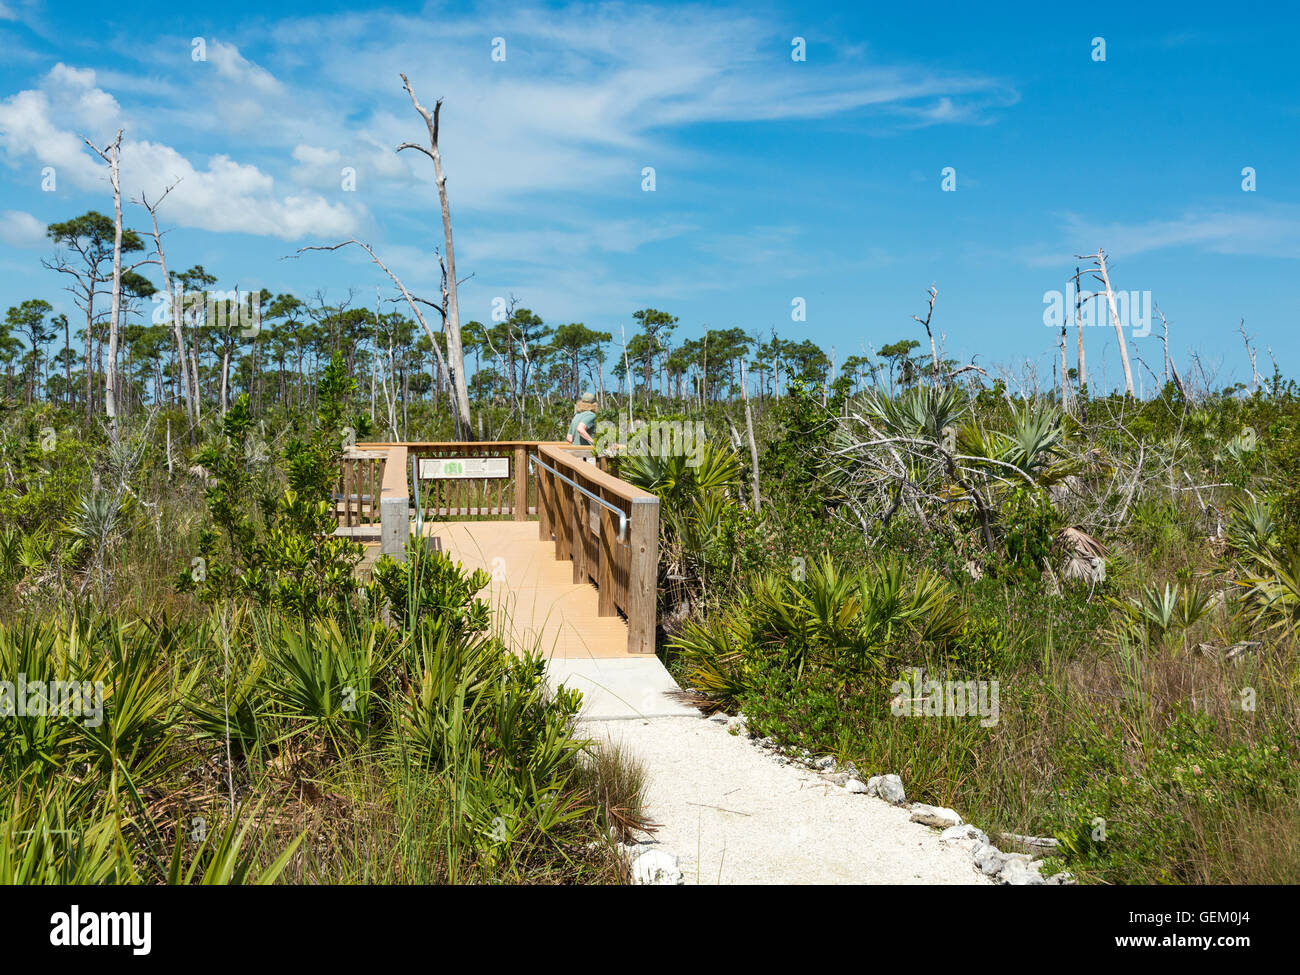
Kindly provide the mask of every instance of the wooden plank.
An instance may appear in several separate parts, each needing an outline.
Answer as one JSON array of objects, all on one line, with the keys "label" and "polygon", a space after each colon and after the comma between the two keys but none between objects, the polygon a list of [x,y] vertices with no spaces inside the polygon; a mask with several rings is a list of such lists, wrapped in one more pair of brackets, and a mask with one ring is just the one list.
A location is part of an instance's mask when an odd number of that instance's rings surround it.
[{"label": "wooden plank", "polygon": [[598,489],[609,492],[609,496],[625,501],[646,500],[654,500],[655,496],[585,462],[571,453],[543,443],[538,450],[539,456],[553,467],[594,491]]},{"label": "wooden plank", "polygon": [[355,475],[355,461],[348,460],[344,462],[344,486],[345,522],[346,527],[353,527],[354,523],[353,518],[352,498]]},{"label": "wooden plank", "polygon": [[513,456],[513,517],[515,521],[527,521],[528,497],[528,473],[527,452],[525,447],[521,446],[515,448]]},{"label": "wooden plank", "polygon": [[630,551],[627,611],[629,627],[629,653],[653,653],[655,649],[655,635],[657,619],[657,584],[659,517],[659,503],[657,498],[647,501],[633,502],[629,531]]},{"label": "wooden plank", "polygon": [[498,557],[510,568],[508,578],[493,581],[483,595],[497,608],[508,646],[519,653],[540,652],[543,656],[562,658],[628,658],[626,622],[619,616],[599,616],[597,591],[589,585],[573,585],[568,567],[551,559],[550,544],[537,542],[531,525],[503,521],[499,522],[464,522],[429,526],[429,530],[444,538],[445,551],[468,570],[480,568],[490,571]]},{"label": "wooden plank", "polygon": [[598,568],[596,581],[598,588],[598,615],[603,617],[617,615],[616,588],[616,524],[613,512],[601,505],[599,517],[600,531],[598,541]]},{"label": "wooden plank", "polygon": [[556,478],[554,482],[554,490],[556,519],[554,532],[555,538],[555,557],[557,561],[566,561],[572,557],[571,540],[571,523],[573,519],[572,493],[568,484]]},{"label": "wooden plank", "polygon": [[549,543],[552,539],[553,513],[552,491],[553,483],[552,477],[549,472],[539,466],[536,472],[538,522],[539,526],[538,535],[540,541]]},{"label": "wooden plank", "polygon": [[566,485],[570,493],[572,518],[570,524],[571,557],[573,562],[572,575],[574,584],[585,584],[587,580],[587,546],[586,539],[589,532],[588,523],[588,500],[578,488]]}]

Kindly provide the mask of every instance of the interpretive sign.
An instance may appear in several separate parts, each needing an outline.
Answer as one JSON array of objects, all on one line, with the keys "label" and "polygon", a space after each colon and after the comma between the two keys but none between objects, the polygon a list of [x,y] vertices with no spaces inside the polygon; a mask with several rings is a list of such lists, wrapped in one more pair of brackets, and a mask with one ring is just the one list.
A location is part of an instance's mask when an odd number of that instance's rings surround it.
[{"label": "interpretive sign", "polygon": [[421,479],[441,479],[504,478],[509,477],[510,462],[508,457],[493,457],[483,458],[456,457],[452,458],[420,458],[419,463],[419,475]]}]

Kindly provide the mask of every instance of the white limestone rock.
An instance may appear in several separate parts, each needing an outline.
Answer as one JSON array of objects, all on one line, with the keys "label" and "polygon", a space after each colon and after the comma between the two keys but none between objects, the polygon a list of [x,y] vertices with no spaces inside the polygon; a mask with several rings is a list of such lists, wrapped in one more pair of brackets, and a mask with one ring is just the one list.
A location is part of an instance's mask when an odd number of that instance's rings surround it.
[{"label": "white limestone rock", "polygon": [[900,806],[906,804],[906,796],[903,784],[900,777],[894,774],[881,775],[877,790],[879,797],[892,804]]},{"label": "white limestone rock", "polygon": [[970,824],[952,825],[942,831],[939,838],[941,843],[959,845],[972,851],[979,846],[988,845],[988,836],[984,831]]},{"label": "white limestone rock", "polygon": [[636,885],[679,885],[683,883],[683,874],[679,868],[676,856],[664,850],[651,849],[636,856],[631,865],[632,883]]},{"label": "white limestone rock", "polygon": [[911,807],[911,821],[938,828],[943,829],[962,825],[963,821],[955,811],[946,807],[939,807],[915,802]]}]

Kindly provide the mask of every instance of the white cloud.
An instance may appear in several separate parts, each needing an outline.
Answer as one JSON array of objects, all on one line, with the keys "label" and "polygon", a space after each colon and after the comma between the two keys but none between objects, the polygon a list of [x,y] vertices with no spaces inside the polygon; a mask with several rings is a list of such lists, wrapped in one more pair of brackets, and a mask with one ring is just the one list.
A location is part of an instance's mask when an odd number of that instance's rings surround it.
[{"label": "white cloud", "polygon": [[240,232],[293,240],[309,235],[344,236],[354,233],[359,219],[351,209],[313,194],[293,194],[281,197],[275,195],[273,178],[253,165],[242,164],[223,154],[210,158],[206,169],[196,169],[186,158],[169,146],[147,142],[130,142],[123,146],[122,175],[124,192],[148,191],[156,194],[164,186],[179,182],[164,204],[165,221],[218,232]]},{"label": "white cloud", "polygon": [[1138,223],[1111,222],[1095,223],[1072,213],[1065,214],[1061,234],[1070,249],[1046,254],[1041,248],[1025,254],[1027,263],[1037,266],[1051,266],[1071,263],[1076,254],[1094,253],[1099,245],[1115,257],[1126,257],[1173,248],[1190,248],[1210,253],[1296,259],[1300,257],[1300,205],[1278,203],[1260,211],[1252,199],[1249,209],[1204,208],[1189,210],[1175,218],[1150,220]]},{"label": "white cloud", "polygon": [[[426,106],[444,95],[443,149],[454,216],[470,211],[508,213],[511,223],[465,237],[464,256],[539,272],[575,261],[590,266],[616,253],[687,233],[682,218],[612,221],[589,215],[600,203],[626,194],[640,200],[641,167],[655,165],[663,187],[691,176],[705,152],[675,143],[674,132],[699,124],[871,115],[887,127],[977,123],[1018,96],[996,79],[923,66],[883,63],[861,45],[845,51],[828,42],[817,60],[798,65],[789,59],[789,31],[771,19],[742,10],[694,6],[675,10],[601,3],[537,10],[511,6],[494,11],[490,30],[481,13],[432,17],[371,11],[274,21],[256,36],[257,60],[276,66],[274,75],[228,41],[208,39],[208,64],[191,63],[187,38],[157,38],[146,52],[120,46],[118,66],[102,72],[60,64],[35,88],[0,102],[0,149],[11,162],[56,165],[61,185],[106,192],[104,166],[79,142],[82,132],[102,141],[124,126],[123,179],[130,196],[181,181],[164,204],[163,223],[292,239],[367,235],[386,256],[399,248],[413,227],[436,227],[437,197],[430,160],[418,153],[393,151],[401,142],[422,140],[424,127],[401,88],[396,73],[406,69]],[[498,32],[508,38],[508,61],[492,62],[489,41]],[[341,168],[356,169],[357,193],[340,193]],[[575,197],[590,201],[584,213],[573,210]],[[223,151],[199,157],[194,146]]]},{"label": "white cloud", "polygon": [[[426,17],[373,13],[286,20],[273,24],[266,39],[286,72],[306,71],[313,82],[294,91],[292,125],[302,143],[339,148],[349,165],[349,147],[361,136],[378,144],[389,161],[396,143],[420,140],[424,128],[401,89],[397,74],[405,69],[426,106],[444,96],[442,147],[454,206],[515,210],[521,201],[557,192],[620,192],[639,183],[642,165],[682,168],[698,162],[698,155],[675,145],[670,130],[698,124],[822,118],[862,112],[896,126],[986,122],[997,109],[1018,99],[1014,90],[987,76],[860,59],[796,64],[789,59],[789,35],[769,19],[734,10],[687,7],[672,10],[605,4],[535,10],[504,7],[491,18],[505,27],[486,29],[480,15]],[[411,153],[404,172],[381,174],[393,190],[431,181],[428,160]],[[506,62],[491,61],[489,39],[498,32],[507,37]],[[303,38],[311,37],[311,62],[304,60]]]},{"label": "white cloud", "polygon": [[[143,191],[156,197],[164,187],[180,181],[164,205],[164,222],[220,232],[240,232],[291,240],[310,235],[338,236],[354,232],[360,218],[352,208],[305,192],[276,193],[273,177],[253,165],[238,162],[224,154],[213,155],[201,169],[170,145],[126,137],[123,142],[121,157],[123,194],[129,200]],[[102,162],[87,150],[78,134],[62,127],[64,119],[89,127],[89,134],[102,146],[115,126],[128,126],[114,97],[94,86],[95,72],[58,65],[44,78],[42,89],[23,91],[0,103],[0,147],[14,166],[28,162],[55,167],[57,179],[84,190],[105,191],[106,171]]]},{"label": "white cloud", "polygon": [[37,249],[47,245],[46,225],[30,214],[23,211],[7,210],[0,213],[0,240],[16,248]]},{"label": "white cloud", "polygon": [[243,57],[236,46],[213,39],[207,46],[207,58],[215,67],[220,76],[241,86],[251,88],[264,94],[276,94],[282,91],[282,85],[270,72]]}]

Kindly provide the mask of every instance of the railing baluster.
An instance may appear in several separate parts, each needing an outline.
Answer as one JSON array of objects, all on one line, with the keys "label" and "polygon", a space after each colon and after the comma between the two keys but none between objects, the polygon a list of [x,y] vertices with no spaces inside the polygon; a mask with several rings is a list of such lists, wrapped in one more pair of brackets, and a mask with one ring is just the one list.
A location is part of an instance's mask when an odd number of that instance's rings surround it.
[{"label": "railing baluster", "polygon": [[587,498],[575,487],[571,487],[573,517],[572,526],[572,558],[573,564],[572,579],[575,584],[582,584],[586,583],[587,567],[587,546],[586,537],[589,533],[589,516]]},{"label": "railing baluster", "polygon": [[629,625],[628,650],[633,653],[654,653],[657,609],[657,585],[659,514],[658,498],[648,500],[634,499],[631,508],[631,520],[629,536],[629,568],[627,614]]},{"label": "railing baluster", "polygon": [[526,449],[522,446],[517,446],[514,451],[512,469],[514,478],[513,489],[513,521],[526,521],[528,517],[528,473]]}]

